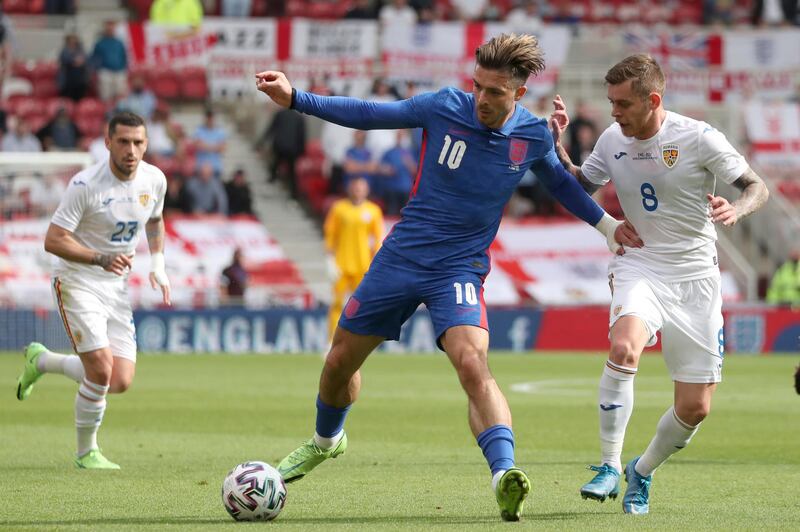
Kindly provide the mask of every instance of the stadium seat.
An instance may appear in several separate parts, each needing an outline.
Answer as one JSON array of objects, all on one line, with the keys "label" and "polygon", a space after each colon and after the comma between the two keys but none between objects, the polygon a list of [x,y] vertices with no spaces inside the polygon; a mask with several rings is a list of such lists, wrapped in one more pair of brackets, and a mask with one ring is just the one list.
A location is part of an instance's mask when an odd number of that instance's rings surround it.
[{"label": "stadium seat", "polygon": [[44,101],[47,117],[54,117],[59,108],[63,108],[66,110],[70,117],[75,118],[75,104],[73,100],[61,97],[51,97]]},{"label": "stadium seat", "polygon": [[75,122],[82,136],[93,138],[99,137],[103,132],[105,124],[104,119],[90,116],[89,117],[77,116]]},{"label": "stadium seat", "polygon": [[104,102],[97,98],[87,98],[80,99],[75,109],[76,116],[91,117],[103,119],[105,118],[107,108]]},{"label": "stadium seat", "polygon": [[128,0],[127,4],[129,8],[135,12],[139,20],[145,20],[149,19],[150,8],[154,0]]},{"label": "stadium seat", "polygon": [[33,81],[33,70],[35,66],[35,62],[31,61],[14,61],[12,68],[12,76],[18,77]]},{"label": "stadium seat", "polygon": [[38,114],[34,115],[30,115],[29,117],[26,117],[30,131],[35,133],[45,126],[49,120],[46,115],[42,114]]},{"label": "stadium seat", "polygon": [[174,157],[154,156],[149,162],[159,168],[165,175],[170,177],[177,175],[180,171],[180,165]]},{"label": "stadium seat", "polygon": [[59,67],[56,62],[41,62],[36,64],[32,72],[33,94],[38,97],[47,98],[54,97],[58,95],[57,79],[57,75]]},{"label": "stadium seat", "polygon": [[186,67],[179,72],[179,78],[181,81],[180,91],[183,98],[190,100],[206,100],[208,93],[208,88],[205,69],[201,67]]},{"label": "stadium seat", "polygon": [[33,96],[27,95],[12,95],[6,100],[5,109],[10,115],[22,115],[31,114],[30,110],[40,108],[41,104],[39,99]]},{"label": "stadium seat", "polygon": [[305,13],[307,13],[308,3],[303,0],[288,0],[286,4],[286,17],[300,17],[309,16]]},{"label": "stadium seat", "polygon": [[264,17],[268,16],[270,11],[269,6],[268,0],[253,0],[251,11],[251,17]]},{"label": "stadium seat", "polygon": [[10,14],[24,14],[29,13],[29,0],[3,0],[2,4],[4,12]]},{"label": "stadium seat", "polygon": [[151,89],[158,98],[169,99],[177,99],[181,94],[179,75],[174,70],[168,69],[158,69],[150,71],[149,77],[150,81],[149,84]]},{"label": "stadium seat", "polygon": [[300,285],[304,284],[303,280],[296,267],[290,260],[275,260],[262,263],[248,269],[250,284],[266,284],[270,285],[279,284]]},{"label": "stadium seat", "polygon": [[197,169],[197,165],[196,158],[192,155],[193,156],[188,156],[180,163],[180,167],[178,173],[183,176],[188,178],[194,175]]}]

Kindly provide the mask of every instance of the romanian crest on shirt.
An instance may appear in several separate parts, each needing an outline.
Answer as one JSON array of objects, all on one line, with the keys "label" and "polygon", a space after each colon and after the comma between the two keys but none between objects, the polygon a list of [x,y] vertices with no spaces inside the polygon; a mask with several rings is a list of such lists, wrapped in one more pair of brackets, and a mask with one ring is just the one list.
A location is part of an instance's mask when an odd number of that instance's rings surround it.
[{"label": "romanian crest on shirt", "polygon": [[669,168],[674,167],[678,160],[679,156],[679,146],[676,144],[667,144],[661,147],[662,155],[662,159],[665,165]]},{"label": "romanian crest on shirt", "polygon": [[528,149],[528,142],[524,140],[518,139],[511,139],[509,147],[509,157],[511,162],[515,165],[519,165],[523,163]]},{"label": "romanian crest on shirt", "polygon": [[138,195],[139,202],[142,206],[143,207],[147,207],[148,204],[150,200],[150,194],[144,193]]}]

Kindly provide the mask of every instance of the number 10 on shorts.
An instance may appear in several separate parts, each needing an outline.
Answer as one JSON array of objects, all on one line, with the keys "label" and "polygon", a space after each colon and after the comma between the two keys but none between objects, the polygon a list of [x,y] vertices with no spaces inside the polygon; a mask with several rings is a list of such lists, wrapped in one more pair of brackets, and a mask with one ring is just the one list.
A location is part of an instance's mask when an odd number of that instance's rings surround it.
[{"label": "number 10 on shorts", "polygon": [[464,303],[465,298],[468,305],[476,305],[478,301],[476,289],[473,283],[463,283],[455,282],[453,284],[455,291],[456,304],[460,305]]}]

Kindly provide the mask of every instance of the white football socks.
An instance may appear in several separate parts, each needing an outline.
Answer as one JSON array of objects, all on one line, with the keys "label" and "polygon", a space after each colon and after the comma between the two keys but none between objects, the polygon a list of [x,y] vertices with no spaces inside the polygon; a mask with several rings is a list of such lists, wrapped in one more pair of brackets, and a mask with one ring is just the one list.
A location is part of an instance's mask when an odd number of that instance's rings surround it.
[{"label": "white football socks", "polygon": [[36,363],[37,369],[44,373],[56,373],[64,375],[79,383],[83,381],[84,377],[84,369],[81,361],[79,357],[75,355],[65,355],[47,350],[41,353],[38,357]]},{"label": "white football socks", "polygon": [[499,470],[493,475],[492,480],[492,488],[495,492],[500,479],[507,470]]},{"label": "white football socks", "polygon": [[318,447],[324,450],[332,449],[337,445],[342,438],[344,434],[344,430],[340,430],[337,434],[331,437],[323,437],[315,432],[314,437],[314,441]]},{"label": "white football socks", "polygon": [[109,387],[90,382],[85,379],[81,383],[75,401],[75,421],[77,436],[77,456],[81,457],[93,449],[98,448],[97,441],[97,432],[101,424],[106,407],[106,397]]},{"label": "white football socks", "polygon": [[679,419],[672,406],[670,407],[658,422],[656,434],[638,461],[635,468],[640,475],[647,476],[651,475],[656,468],[668,459],[672,455],[687,445],[700,425],[691,426]]},{"label": "white football socks", "polygon": [[632,413],[634,398],[634,378],[638,369],[617,365],[608,360],[600,380],[599,391],[599,405],[598,409],[600,422],[601,464],[608,464],[622,472],[621,456],[626,428]]}]

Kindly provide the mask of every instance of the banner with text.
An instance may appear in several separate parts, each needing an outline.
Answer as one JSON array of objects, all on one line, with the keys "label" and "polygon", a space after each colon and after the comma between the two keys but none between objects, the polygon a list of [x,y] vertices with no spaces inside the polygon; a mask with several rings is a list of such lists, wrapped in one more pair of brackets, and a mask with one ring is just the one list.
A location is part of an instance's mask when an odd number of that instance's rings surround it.
[{"label": "banner with text", "polygon": [[[478,46],[495,36],[512,32],[512,28],[502,23],[483,23],[438,22],[430,24],[411,25],[400,23],[390,23],[381,30],[381,46],[383,65],[387,76],[393,79],[411,80],[420,83],[432,83],[436,86],[451,85],[462,87],[469,84],[475,64],[475,51]],[[560,69],[565,61],[571,40],[570,29],[564,26],[547,26],[536,33],[544,52],[546,64],[546,70],[538,76],[529,78],[527,85],[532,94],[547,94],[553,91]]]},{"label": "banner with text", "polygon": [[378,27],[376,21],[326,21],[299,19],[240,19],[207,17],[199,28],[135,22],[129,24],[127,33],[123,32],[126,39],[134,66],[167,66],[171,68],[202,64],[206,69],[212,94],[216,96],[254,91],[254,73],[265,69],[282,69],[294,82],[328,74],[341,78],[372,78],[373,61],[378,51]]},{"label": "banner with text", "polygon": [[[328,348],[326,310],[309,311],[278,309],[259,311],[230,308],[226,309],[187,311],[135,311],[134,316],[139,350],[143,352],[244,354],[249,353],[321,353]],[[604,306],[581,306],[568,308],[526,309],[489,309],[490,349],[518,352],[532,352],[536,350],[604,352],[608,350],[608,308]],[[783,307],[749,306],[731,306],[725,310],[725,348],[728,353],[800,353],[800,311]],[[0,350],[16,351],[35,339],[55,350],[71,350],[58,313],[53,311],[12,310],[0,308]],[[380,348],[380,352],[399,353],[437,353],[435,334],[427,311],[419,310],[403,326],[400,342],[385,342]]]}]

